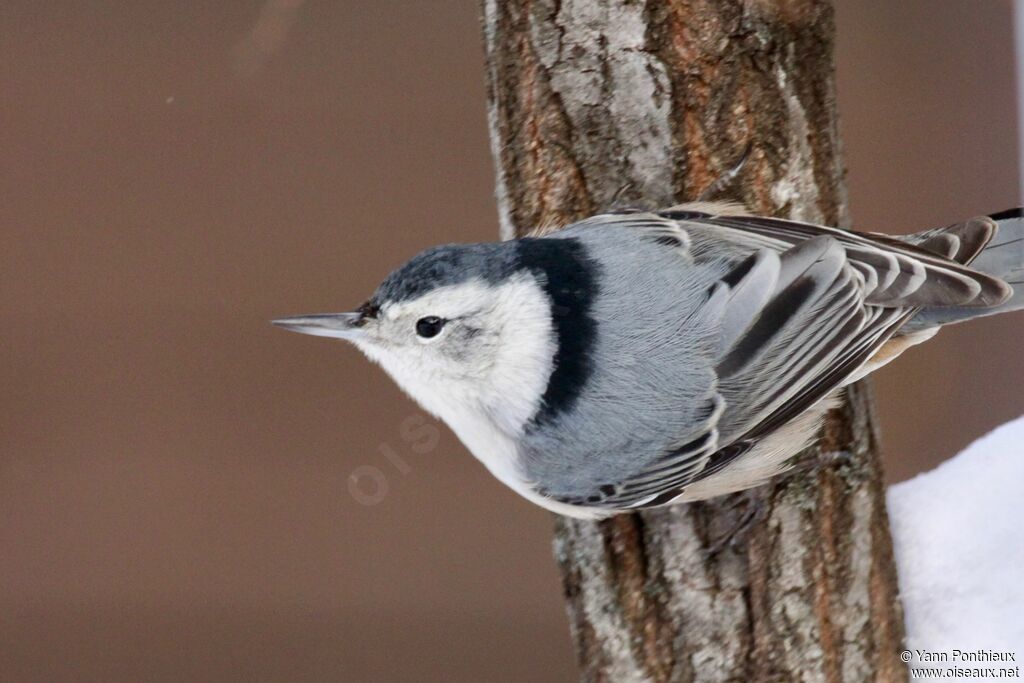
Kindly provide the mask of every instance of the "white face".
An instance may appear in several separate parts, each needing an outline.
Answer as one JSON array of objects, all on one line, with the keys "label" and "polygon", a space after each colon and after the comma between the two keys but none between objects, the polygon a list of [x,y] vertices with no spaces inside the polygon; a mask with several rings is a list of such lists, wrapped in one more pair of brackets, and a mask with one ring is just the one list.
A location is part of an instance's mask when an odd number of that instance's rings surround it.
[{"label": "white face", "polygon": [[369,358],[381,364],[399,385],[429,411],[446,421],[459,434],[482,420],[511,436],[518,434],[538,408],[549,377],[556,348],[549,301],[535,279],[523,273],[497,286],[477,280],[436,289],[412,301],[382,303],[376,319],[369,319],[356,335],[348,336]]}]

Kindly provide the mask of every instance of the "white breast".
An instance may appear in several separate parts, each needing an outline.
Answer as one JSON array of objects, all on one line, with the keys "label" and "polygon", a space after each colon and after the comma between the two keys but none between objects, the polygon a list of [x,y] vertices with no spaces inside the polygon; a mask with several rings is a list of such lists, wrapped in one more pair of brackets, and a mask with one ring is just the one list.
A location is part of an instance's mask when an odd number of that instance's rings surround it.
[{"label": "white breast", "polygon": [[[527,423],[538,410],[552,370],[556,348],[548,298],[534,278],[524,274],[496,287],[477,281],[437,289],[413,304],[418,309],[454,316],[481,301],[488,302],[482,322],[489,332],[496,332],[488,342],[485,353],[472,355],[472,361],[454,361],[447,367],[433,356],[411,354],[408,350],[394,351],[367,344],[358,344],[364,353],[383,367],[402,389],[430,413],[446,422],[465,445],[498,479],[528,498],[532,490],[522,477],[519,465],[517,444]],[[402,315],[404,311],[394,310],[391,315]]]}]

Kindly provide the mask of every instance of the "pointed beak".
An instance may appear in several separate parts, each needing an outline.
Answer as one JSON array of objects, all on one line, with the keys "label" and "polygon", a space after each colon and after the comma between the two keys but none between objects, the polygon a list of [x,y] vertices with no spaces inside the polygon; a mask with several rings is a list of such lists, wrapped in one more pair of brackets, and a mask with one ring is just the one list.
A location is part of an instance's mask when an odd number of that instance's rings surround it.
[{"label": "pointed beak", "polygon": [[365,324],[367,318],[360,312],[347,312],[346,313],[318,314],[277,319],[270,322],[274,325],[290,331],[311,335],[353,340],[363,336],[365,332],[361,329]]}]

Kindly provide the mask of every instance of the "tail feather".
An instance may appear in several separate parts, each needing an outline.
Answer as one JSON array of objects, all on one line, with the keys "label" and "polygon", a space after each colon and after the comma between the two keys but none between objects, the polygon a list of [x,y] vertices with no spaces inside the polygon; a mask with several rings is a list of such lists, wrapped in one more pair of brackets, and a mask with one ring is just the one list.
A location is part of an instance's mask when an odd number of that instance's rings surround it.
[{"label": "tail feather", "polygon": [[[948,227],[907,236],[906,241],[966,265],[970,264],[972,270],[977,270],[1001,279],[1013,288],[1013,294],[999,305],[987,308],[967,307],[945,307],[925,308],[907,323],[900,332],[907,333],[964,321],[968,319],[1024,309],[1024,209],[1016,208],[988,216],[991,221],[971,221]],[[994,233],[982,226],[994,224],[996,229]]]}]

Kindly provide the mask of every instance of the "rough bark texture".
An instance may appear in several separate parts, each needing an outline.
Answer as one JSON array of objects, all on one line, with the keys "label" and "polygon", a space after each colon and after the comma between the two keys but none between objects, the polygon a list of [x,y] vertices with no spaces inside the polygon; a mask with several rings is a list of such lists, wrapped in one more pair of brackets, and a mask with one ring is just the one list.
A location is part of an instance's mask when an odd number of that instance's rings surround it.
[{"label": "rough bark texture", "polygon": [[[657,207],[694,199],[750,147],[749,159],[726,198],[740,201],[756,212],[844,226],[848,223],[834,99],[833,9],[821,0],[484,0],[484,34],[488,63],[489,109],[501,229],[506,238],[540,225],[565,224],[614,205]],[[906,681],[906,671],[898,659],[903,633],[869,393],[858,386],[848,391],[846,407],[832,415],[819,448],[796,475],[756,493],[767,514],[733,543],[715,548],[743,516],[752,496],[745,495],[620,517],[597,523],[559,518],[554,549],[562,569],[571,627],[584,680],[600,681]]]}]

